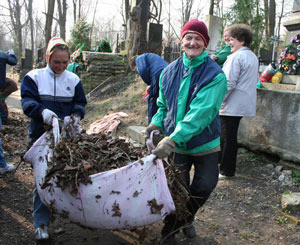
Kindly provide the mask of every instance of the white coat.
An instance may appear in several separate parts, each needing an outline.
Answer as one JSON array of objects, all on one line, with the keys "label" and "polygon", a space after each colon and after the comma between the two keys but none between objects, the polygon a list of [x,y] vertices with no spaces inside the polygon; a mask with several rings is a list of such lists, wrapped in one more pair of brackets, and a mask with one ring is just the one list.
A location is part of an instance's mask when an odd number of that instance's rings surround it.
[{"label": "white coat", "polygon": [[223,70],[226,76],[227,80],[227,84],[228,90],[226,94],[220,109],[219,114],[223,116],[256,116],[256,87],[258,80],[258,60],[255,54],[247,47],[242,47],[235,52],[228,56],[226,61],[223,66]]}]

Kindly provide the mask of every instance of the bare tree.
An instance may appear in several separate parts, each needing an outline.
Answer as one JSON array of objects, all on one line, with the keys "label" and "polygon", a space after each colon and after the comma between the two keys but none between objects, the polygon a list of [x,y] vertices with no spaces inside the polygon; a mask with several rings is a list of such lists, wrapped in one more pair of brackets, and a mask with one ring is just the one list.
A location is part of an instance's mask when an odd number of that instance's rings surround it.
[{"label": "bare tree", "polygon": [[179,39],[179,37],[176,33],[174,29],[175,29],[173,25],[172,26],[171,4],[171,0],[168,0],[167,5],[168,5],[167,8],[166,13],[167,11],[167,30],[164,31],[164,32],[166,36],[166,40],[168,40],[168,45],[170,46],[171,44],[175,39],[174,35],[176,35],[177,39]]},{"label": "bare tree", "polygon": [[265,21],[265,31],[266,41],[268,41],[269,35],[269,28],[267,28],[269,24],[269,20],[268,15],[269,7],[268,0],[264,0],[264,5]]},{"label": "bare tree", "polygon": [[[25,5],[27,10],[30,26],[31,43],[32,57],[32,62],[34,59],[35,42],[34,37],[34,27],[33,14],[33,10],[32,6],[33,4],[33,0],[29,0],[28,3],[28,5],[26,1],[25,0]],[[30,65],[32,65],[31,63]]]},{"label": "bare tree", "polygon": [[13,0],[15,1],[7,0],[9,13],[10,19],[11,20],[12,30],[14,34],[14,38],[16,43],[17,49],[17,55],[19,63],[21,61],[22,53],[22,47],[23,49],[22,40],[22,30],[28,21],[28,18],[22,25],[21,20],[21,9],[23,5],[24,7],[24,1],[22,5],[20,5],[19,0]]},{"label": "bare tree", "polygon": [[48,0],[48,7],[46,17],[45,34],[45,44],[47,45],[49,41],[51,38],[52,26],[54,10],[55,4],[55,0]]},{"label": "bare tree", "polygon": [[94,11],[92,23],[91,27],[90,38],[92,41],[92,35],[94,27],[95,17],[97,9],[98,1],[98,0],[96,2],[96,3]]},{"label": "bare tree", "polygon": [[122,0],[120,7],[120,9],[119,13],[121,14],[123,22],[122,26],[123,26],[125,30],[124,31],[124,35],[126,40],[128,34],[127,33],[127,29],[129,25],[130,6],[129,1],[130,0]]},{"label": "bare tree", "polygon": [[141,9],[142,0],[141,0],[139,4],[133,8],[132,7],[132,11],[130,13],[130,29],[129,44],[128,48],[132,49],[129,55],[129,58],[134,56],[138,54],[139,52],[139,46],[141,39],[141,28],[142,30],[141,23],[141,17],[142,7]]},{"label": "bare tree", "polygon": [[81,6],[82,8],[81,0],[73,0],[73,10],[74,24],[75,24],[77,20],[81,18]]},{"label": "bare tree", "polygon": [[182,21],[182,26],[189,21],[191,15],[191,11],[194,3],[194,0],[181,0],[181,10],[182,18],[181,23]]},{"label": "bare tree", "polygon": [[150,5],[151,7],[150,11],[149,15],[150,14],[149,18],[154,20],[159,24],[161,21],[162,3],[162,1],[160,0],[154,1],[156,0],[152,0],[150,1]]},{"label": "bare tree", "polygon": [[270,49],[271,51],[272,44],[271,46],[270,39],[273,35],[274,37],[275,21],[275,11],[276,7],[275,0],[264,0],[264,4],[265,20],[265,25],[266,43],[269,51]]},{"label": "bare tree", "polygon": [[277,30],[276,36],[277,34],[278,38],[279,40],[280,38],[280,33],[281,21],[284,16],[284,6],[285,0],[282,0],[281,7],[281,11],[278,17]]},{"label": "bare tree", "polygon": [[209,15],[213,15],[214,13],[214,0],[210,0],[210,6],[209,11]]},{"label": "bare tree", "polygon": [[269,0],[269,11],[268,15],[269,21],[269,25],[268,27],[269,31],[268,31],[270,36],[274,36],[275,26],[276,10],[276,5],[275,0]]},{"label": "bare tree", "polygon": [[58,14],[59,15],[58,22],[60,30],[60,37],[64,39],[65,41],[66,33],[66,23],[67,9],[67,5],[66,0],[57,0]]}]

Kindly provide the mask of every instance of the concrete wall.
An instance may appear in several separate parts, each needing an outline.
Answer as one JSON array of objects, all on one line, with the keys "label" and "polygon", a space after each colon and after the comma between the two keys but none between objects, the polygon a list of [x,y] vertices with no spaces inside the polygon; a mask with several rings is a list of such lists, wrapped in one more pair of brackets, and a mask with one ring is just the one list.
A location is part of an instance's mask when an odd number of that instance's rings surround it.
[{"label": "concrete wall", "polygon": [[261,89],[258,89],[257,98],[257,110],[256,117],[244,117],[241,121],[238,134],[238,139],[239,143],[248,147],[253,150],[258,150],[277,155],[283,160],[292,161],[300,166],[300,92],[281,91]]}]

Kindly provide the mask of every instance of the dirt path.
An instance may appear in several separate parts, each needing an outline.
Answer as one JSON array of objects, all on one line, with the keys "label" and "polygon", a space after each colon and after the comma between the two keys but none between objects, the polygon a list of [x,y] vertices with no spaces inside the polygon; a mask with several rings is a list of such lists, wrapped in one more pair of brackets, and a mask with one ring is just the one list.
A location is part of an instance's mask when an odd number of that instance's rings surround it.
[{"label": "dirt path", "polygon": [[[268,160],[261,155],[257,155],[247,151],[240,151],[238,158],[238,164],[237,177],[229,180],[220,180],[215,190],[206,204],[197,214],[195,224],[198,236],[192,240],[186,240],[182,233],[177,234],[177,241],[179,245],[188,244],[217,245],[263,244],[267,245],[294,245],[299,244],[300,236],[300,226],[294,226],[279,213],[281,194],[285,191],[299,191],[299,185],[287,186],[282,186],[274,172],[274,168],[270,167]],[[34,231],[32,223],[32,205],[33,173],[30,165],[22,163],[16,172],[0,176],[0,244],[35,244],[34,237]],[[54,216],[54,221],[51,226],[50,233],[52,238],[49,244],[93,244],[118,245],[116,244],[134,244],[137,240],[137,234],[127,231],[90,230],[82,228],[58,216]],[[17,165],[22,155],[27,149],[27,132],[29,121],[23,114],[11,113],[12,123],[8,126],[4,126],[1,137],[6,156],[9,162],[13,162]],[[162,222],[149,226],[147,241],[142,244],[158,244]]]}]

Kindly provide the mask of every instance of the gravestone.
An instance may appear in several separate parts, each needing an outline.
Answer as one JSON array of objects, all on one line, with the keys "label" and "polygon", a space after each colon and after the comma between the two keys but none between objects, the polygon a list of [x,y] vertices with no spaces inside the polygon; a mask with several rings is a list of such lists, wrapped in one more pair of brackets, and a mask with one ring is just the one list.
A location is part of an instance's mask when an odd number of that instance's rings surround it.
[{"label": "gravestone", "polygon": [[26,57],[22,58],[21,63],[22,61],[21,65],[21,69],[32,69],[32,50],[26,49],[25,50],[25,56]]},{"label": "gravestone", "polygon": [[147,52],[151,53],[155,53],[159,55],[161,55],[162,47],[162,37],[163,25],[154,23],[150,23],[148,24],[147,37],[148,47]]},{"label": "gravestone", "polygon": [[20,75],[20,79],[21,79],[33,68],[32,66],[33,62],[32,55],[32,50],[26,49],[25,50],[25,57],[22,58],[21,61]]}]

